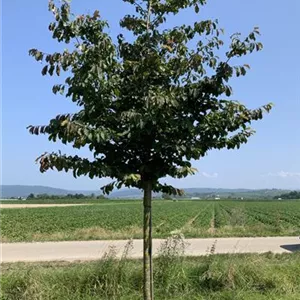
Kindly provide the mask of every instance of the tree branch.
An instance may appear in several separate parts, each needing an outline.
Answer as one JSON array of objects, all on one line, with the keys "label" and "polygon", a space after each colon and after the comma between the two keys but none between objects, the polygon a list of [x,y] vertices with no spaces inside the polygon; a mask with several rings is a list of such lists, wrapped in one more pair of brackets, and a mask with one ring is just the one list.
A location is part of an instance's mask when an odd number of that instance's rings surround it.
[{"label": "tree branch", "polygon": [[148,0],[148,6],[147,21],[147,33],[149,33],[149,28],[151,15],[152,1],[150,0]]}]

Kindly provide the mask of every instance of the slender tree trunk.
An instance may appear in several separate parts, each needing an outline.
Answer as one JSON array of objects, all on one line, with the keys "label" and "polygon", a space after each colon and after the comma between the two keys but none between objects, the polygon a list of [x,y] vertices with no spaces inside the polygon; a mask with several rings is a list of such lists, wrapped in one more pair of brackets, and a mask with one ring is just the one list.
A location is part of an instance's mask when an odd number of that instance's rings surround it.
[{"label": "slender tree trunk", "polygon": [[[152,182],[148,180],[145,180],[144,185],[144,197],[143,201],[144,211],[144,215],[143,246],[143,256],[144,278],[144,300],[154,300],[153,285],[153,277],[152,254]],[[152,6],[151,0],[148,0],[147,7],[148,12],[147,13],[146,25],[147,29],[148,37],[150,37],[149,32],[149,27],[151,20],[151,4]]]},{"label": "slender tree trunk", "polygon": [[152,256],[152,210],[151,206],[152,202],[152,183],[148,180],[144,185],[144,199],[143,203],[144,209],[144,225],[143,236],[144,240],[143,247],[143,256],[144,278],[144,300],[154,300],[153,291],[153,279]]}]

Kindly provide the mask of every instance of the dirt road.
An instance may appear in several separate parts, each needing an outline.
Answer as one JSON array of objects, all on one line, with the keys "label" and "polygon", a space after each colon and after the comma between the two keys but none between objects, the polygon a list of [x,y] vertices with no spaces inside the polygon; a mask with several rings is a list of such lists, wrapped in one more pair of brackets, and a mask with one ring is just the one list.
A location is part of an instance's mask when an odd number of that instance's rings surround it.
[{"label": "dirt road", "polygon": [[[7,243],[1,244],[1,262],[34,261],[64,261],[87,260],[92,260],[101,259],[105,253],[109,251],[110,247],[114,247],[118,258],[122,255],[124,248],[128,241],[122,240],[117,241],[77,241],[55,242],[29,243]],[[185,249],[185,255],[192,256],[198,256],[205,255],[211,252],[216,254],[223,253],[261,253],[268,252],[279,253],[300,251],[300,241],[298,237],[258,237],[256,238],[230,238],[188,239],[184,240],[186,244]],[[142,240],[132,240],[132,248],[127,257],[134,258],[141,258],[143,245]],[[161,244],[164,240],[155,239],[153,242],[153,254],[157,254]]]},{"label": "dirt road", "polygon": [[48,207],[60,207],[75,206],[92,205],[88,203],[77,204],[79,203],[68,203],[70,204],[64,203],[66,204],[0,204],[0,209],[11,208],[31,208]]}]

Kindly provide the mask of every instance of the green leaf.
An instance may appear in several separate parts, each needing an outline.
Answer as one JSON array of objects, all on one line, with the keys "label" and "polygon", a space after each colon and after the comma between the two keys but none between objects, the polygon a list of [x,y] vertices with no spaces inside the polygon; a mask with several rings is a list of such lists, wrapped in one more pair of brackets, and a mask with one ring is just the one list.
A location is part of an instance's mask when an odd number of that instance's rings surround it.
[{"label": "green leaf", "polygon": [[36,51],[35,55],[35,59],[38,61],[41,61],[43,58],[43,53],[39,51]]},{"label": "green leaf", "polygon": [[48,66],[47,65],[43,67],[42,72],[41,72],[43,76],[47,74]]},{"label": "green leaf", "polygon": [[232,90],[230,86],[226,86],[225,89],[225,93],[227,97],[231,96],[232,92]]},{"label": "green leaf", "polygon": [[55,68],[54,65],[51,65],[48,71],[48,73],[52,76]]},{"label": "green leaf", "polygon": [[263,49],[263,44],[259,42],[256,44],[256,50],[258,51]]},{"label": "green leaf", "polygon": [[96,137],[97,143],[100,143],[101,140],[100,135],[101,134],[97,134]]},{"label": "green leaf", "polygon": [[102,131],[100,131],[100,136],[102,140],[105,140],[105,133]]},{"label": "green leaf", "polygon": [[60,68],[58,64],[56,67],[56,73],[58,77],[60,74]]}]

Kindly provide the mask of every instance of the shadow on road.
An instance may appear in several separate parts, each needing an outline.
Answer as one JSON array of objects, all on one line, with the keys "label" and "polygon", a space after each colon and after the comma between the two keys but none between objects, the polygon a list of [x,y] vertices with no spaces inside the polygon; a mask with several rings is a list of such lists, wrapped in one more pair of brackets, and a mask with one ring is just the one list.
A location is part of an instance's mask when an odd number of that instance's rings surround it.
[{"label": "shadow on road", "polygon": [[300,244],[292,244],[290,245],[281,245],[280,247],[291,252],[293,252],[300,251]]}]

